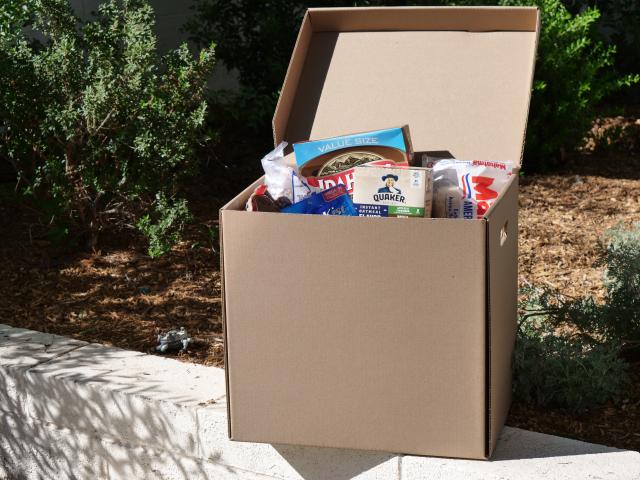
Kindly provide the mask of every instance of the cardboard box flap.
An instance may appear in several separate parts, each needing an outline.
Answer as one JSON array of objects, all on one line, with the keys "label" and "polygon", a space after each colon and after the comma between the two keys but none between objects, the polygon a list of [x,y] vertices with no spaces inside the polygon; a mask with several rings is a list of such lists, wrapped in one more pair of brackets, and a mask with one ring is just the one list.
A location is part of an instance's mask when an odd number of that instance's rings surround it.
[{"label": "cardboard box flap", "polygon": [[274,140],[293,142],[405,124],[409,125],[415,150],[448,150],[457,158],[520,161],[526,127],[535,56],[539,18],[536,8],[444,8],[412,7],[408,8],[364,8],[310,9],[304,19],[285,80],[274,118]]}]

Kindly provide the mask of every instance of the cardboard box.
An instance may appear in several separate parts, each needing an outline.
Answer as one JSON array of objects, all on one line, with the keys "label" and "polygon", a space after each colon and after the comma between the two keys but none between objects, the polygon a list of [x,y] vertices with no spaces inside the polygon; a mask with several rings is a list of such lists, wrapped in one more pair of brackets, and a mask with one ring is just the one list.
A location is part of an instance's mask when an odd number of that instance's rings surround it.
[{"label": "cardboard box", "polygon": [[[350,448],[479,459],[490,458],[509,409],[511,394],[511,362],[516,329],[518,192],[516,175],[483,220],[340,217],[247,212],[242,209],[256,182],[221,209],[221,232],[229,434],[234,440]],[[409,123],[416,151],[447,151],[459,158],[519,161],[524,139],[539,26],[538,10],[529,8],[410,8],[312,9],[305,15],[274,117],[274,142],[306,140]]]}]

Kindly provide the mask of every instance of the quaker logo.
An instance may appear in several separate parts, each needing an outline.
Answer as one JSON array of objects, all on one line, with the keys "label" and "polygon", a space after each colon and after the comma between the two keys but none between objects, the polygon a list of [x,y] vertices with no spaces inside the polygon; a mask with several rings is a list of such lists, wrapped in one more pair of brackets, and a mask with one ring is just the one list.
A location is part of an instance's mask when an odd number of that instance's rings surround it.
[{"label": "quaker logo", "polygon": [[402,194],[401,189],[397,188],[395,185],[399,178],[398,176],[392,174],[388,174],[380,178],[384,181],[384,186],[378,189],[378,193],[373,195],[373,199],[377,202],[382,201],[392,201],[401,203],[405,203],[405,198]]}]

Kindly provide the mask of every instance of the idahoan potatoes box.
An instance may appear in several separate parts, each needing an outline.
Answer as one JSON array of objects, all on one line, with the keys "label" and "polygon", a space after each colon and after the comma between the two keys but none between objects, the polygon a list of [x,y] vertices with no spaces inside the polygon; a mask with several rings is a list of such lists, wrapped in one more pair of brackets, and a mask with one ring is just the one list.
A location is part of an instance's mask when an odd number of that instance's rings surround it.
[{"label": "idahoan potatoes box", "polygon": [[[414,219],[296,215],[243,211],[245,203],[259,179],[220,210],[229,431],[232,440],[375,450],[413,454],[484,459],[491,457],[510,405],[513,351],[516,328],[518,202],[518,175],[513,175],[509,185],[482,220],[418,218]],[[447,151],[461,159],[512,160],[519,167],[526,127],[540,16],[536,8],[409,8],[313,8],[306,13],[291,59],[273,121],[275,143],[300,141],[409,124],[415,151]]]}]

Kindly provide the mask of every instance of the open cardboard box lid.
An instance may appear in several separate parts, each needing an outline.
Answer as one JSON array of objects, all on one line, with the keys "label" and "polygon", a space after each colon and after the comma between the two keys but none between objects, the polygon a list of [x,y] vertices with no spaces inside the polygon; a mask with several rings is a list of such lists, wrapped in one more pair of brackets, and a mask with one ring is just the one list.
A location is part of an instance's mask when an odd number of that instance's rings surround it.
[{"label": "open cardboard box lid", "polygon": [[464,7],[443,8],[433,7],[377,8],[328,8],[310,9],[305,16],[290,63],[273,121],[275,143],[282,141],[294,142],[409,124],[414,151],[450,151],[456,158],[512,161],[520,165],[525,135],[539,26],[538,8]]}]

